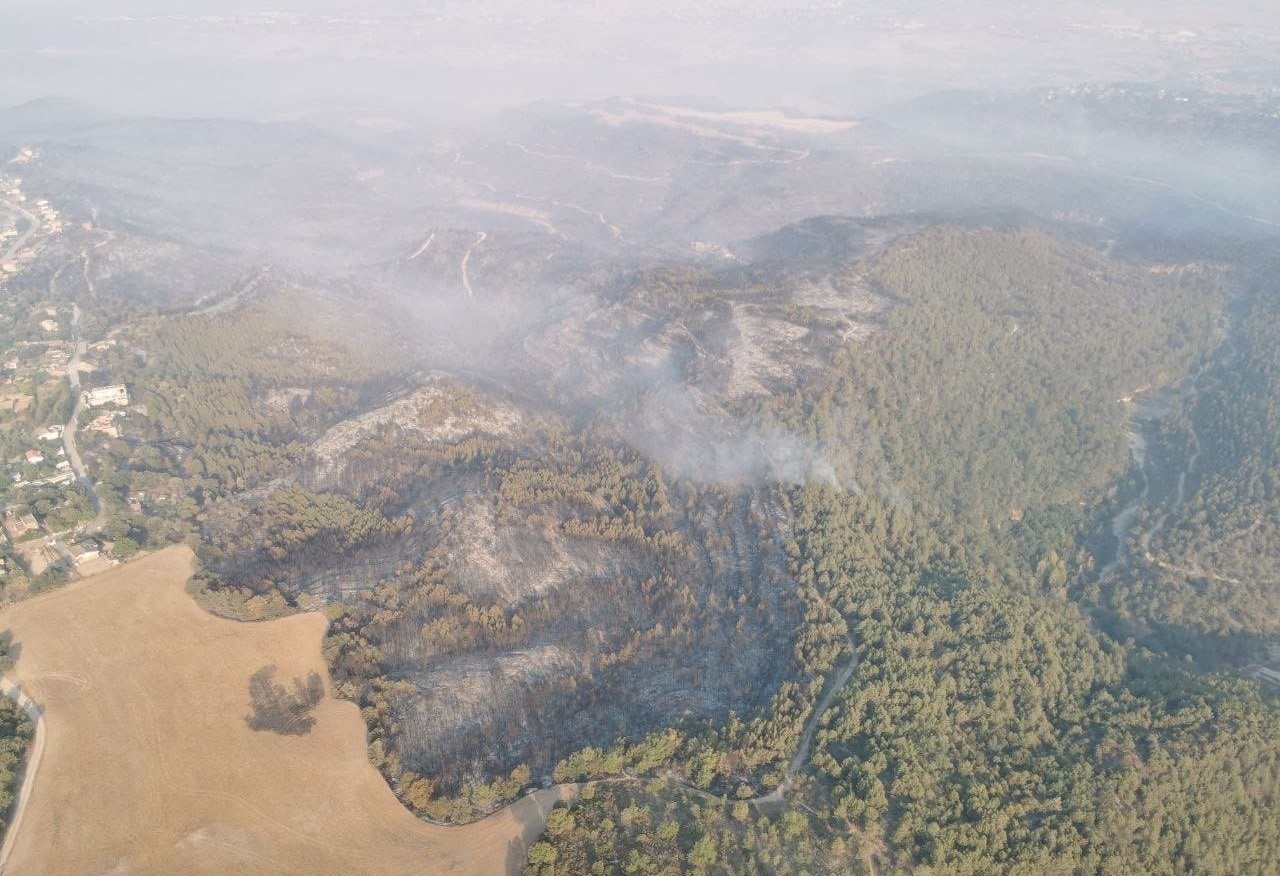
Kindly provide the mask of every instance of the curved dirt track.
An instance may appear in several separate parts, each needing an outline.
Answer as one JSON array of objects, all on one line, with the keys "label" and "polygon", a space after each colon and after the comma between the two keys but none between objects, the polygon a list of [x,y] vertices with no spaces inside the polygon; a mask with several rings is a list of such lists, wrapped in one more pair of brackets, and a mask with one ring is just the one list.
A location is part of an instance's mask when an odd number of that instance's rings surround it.
[{"label": "curved dirt track", "polygon": [[314,709],[315,725],[305,735],[285,736],[248,727],[250,676],[265,666],[275,666],[278,683],[326,671],[320,649],[326,621],[316,612],[253,625],[220,619],[201,610],[183,588],[193,566],[190,549],[176,546],[0,612],[0,629],[11,630],[18,663],[7,675],[42,709],[43,758],[23,795],[23,814],[12,835],[6,873],[89,874],[403,874],[489,876],[517,871],[555,801],[573,792],[571,788],[544,790],[468,827],[441,827],[423,823],[401,806],[367,757],[365,727],[354,704],[327,697]]}]

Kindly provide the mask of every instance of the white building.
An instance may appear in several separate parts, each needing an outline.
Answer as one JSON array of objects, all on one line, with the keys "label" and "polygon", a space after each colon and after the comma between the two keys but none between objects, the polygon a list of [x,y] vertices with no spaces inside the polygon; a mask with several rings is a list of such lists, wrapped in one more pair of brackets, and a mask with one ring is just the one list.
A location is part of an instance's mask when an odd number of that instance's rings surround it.
[{"label": "white building", "polygon": [[122,384],[101,387],[89,390],[84,393],[85,403],[90,407],[95,407],[107,404],[115,404],[125,406],[129,405],[129,398],[126,387]]}]

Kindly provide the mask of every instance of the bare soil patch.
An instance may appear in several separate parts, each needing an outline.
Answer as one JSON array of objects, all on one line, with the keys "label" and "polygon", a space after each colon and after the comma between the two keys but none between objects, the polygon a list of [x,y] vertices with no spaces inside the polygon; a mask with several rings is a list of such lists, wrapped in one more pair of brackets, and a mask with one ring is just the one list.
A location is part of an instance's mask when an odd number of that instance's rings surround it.
[{"label": "bare soil patch", "polygon": [[[354,704],[330,697],[321,647],[326,620],[316,612],[253,625],[216,618],[200,609],[182,587],[193,567],[190,550],[177,546],[9,608],[0,615],[0,628],[12,631],[17,663],[7,675],[41,707],[44,748],[5,870],[14,874],[472,874],[484,876],[516,871],[561,790],[542,791],[475,825],[453,828],[424,824],[403,808],[367,758],[365,728]],[[280,696],[277,686],[304,700],[306,718],[285,732],[254,728],[263,697]],[[325,683],[323,695],[314,694],[313,672]]]}]

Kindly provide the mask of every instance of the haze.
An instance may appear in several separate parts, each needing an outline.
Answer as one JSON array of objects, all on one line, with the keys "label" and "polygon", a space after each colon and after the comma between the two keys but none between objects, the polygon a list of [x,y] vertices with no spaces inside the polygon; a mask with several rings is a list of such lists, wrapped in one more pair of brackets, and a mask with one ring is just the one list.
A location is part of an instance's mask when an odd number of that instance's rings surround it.
[{"label": "haze", "polygon": [[8,4],[0,34],[0,94],[8,104],[57,94],[125,112],[188,116],[264,117],[337,108],[422,113],[474,114],[538,99],[592,100],[620,94],[714,99],[725,103],[843,113],[910,98],[938,88],[1023,88],[1094,81],[1136,80],[1246,88],[1276,84],[1274,6],[1265,0],[1104,2],[1025,3],[859,2],[855,0],[765,0],[697,2],[438,2],[250,4],[243,2],[52,2]]},{"label": "haze", "polygon": [[890,873],[1273,874],[1280,859],[1280,55],[1280,8],[1274,1],[712,2],[198,2],[9,2],[0,18],[0,812],[0,873],[349,876],[882,876]]}]

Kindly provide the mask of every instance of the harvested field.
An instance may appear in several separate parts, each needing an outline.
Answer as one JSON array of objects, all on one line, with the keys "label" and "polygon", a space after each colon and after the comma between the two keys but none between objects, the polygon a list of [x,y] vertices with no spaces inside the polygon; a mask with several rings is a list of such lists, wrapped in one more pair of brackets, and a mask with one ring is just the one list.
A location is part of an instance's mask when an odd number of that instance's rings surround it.
[{"label": "harvested field", "polygon": [[424,824],[402,807],[367,758],[364,725],[354,705],[325,694],[303,720],[283,732],[250,729],[251,677],[272,666],[271,678],[286,689],[315,673],[328,678],[320,650],[326,620],[315,612],[252,625],[217,618],[202,611],[183,589],[194,559],[188,549],[177,546],[9,608],[0,615],[0,628],[12,631],[17,663],[7,675],[44,710],[38,733],[44,747],[3,872],[14,874],[410,874],[499,874],[517,870],[560,790],[542,791],[475,825],[453,828]]}]

